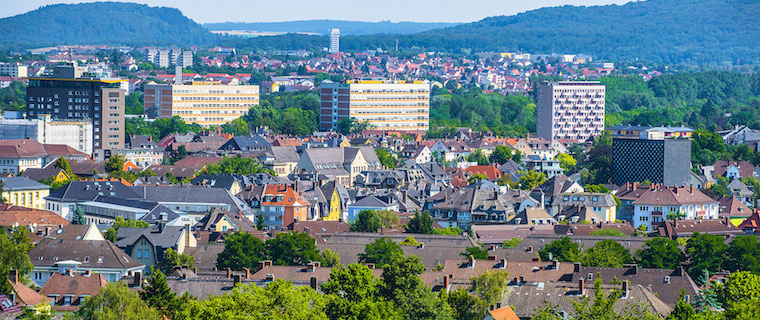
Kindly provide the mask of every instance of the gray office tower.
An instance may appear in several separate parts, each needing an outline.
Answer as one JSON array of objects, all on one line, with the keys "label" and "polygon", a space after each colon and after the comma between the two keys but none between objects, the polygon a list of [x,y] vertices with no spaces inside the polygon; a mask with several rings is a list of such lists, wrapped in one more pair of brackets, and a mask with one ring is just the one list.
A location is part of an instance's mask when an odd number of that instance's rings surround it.
[{"label": "gray office tower", "polygon": [[681,186],[690,184],[691,150],[691,137],[692,129],[681,127],[616,126],[606,129],[612,132],[613,141],[612,146],[612,174],[613,184],[622,185],[628,182],[641,182],[648,181],[652,183],[660,183],[667,186]]}]

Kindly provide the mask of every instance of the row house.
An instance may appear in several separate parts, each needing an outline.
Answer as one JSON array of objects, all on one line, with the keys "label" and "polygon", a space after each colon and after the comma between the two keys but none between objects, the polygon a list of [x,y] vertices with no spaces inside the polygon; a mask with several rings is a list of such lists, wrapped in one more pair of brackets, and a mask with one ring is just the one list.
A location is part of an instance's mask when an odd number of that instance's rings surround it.
[{"label": "row house", "polygon": [[0,140],[0,171],[4,173],[10,173],[17,175],[27,169],[34,168],[42,168],[49,163],[55,161],[60,157],[64,157],[70,160],[77,161],[86,159],[87,155],[77,150],[66,145],[58,145],[44,144],[32,139],[13,139],[9,140]]},{"label": "row house", "polygon": [[427,198],[424,204],[424,209],[432,214],[434,219],[443,227],[457,227],[465,229],[474,223],[505,223],[513,218],[516,212],[520,212],[528,208],[540,207],[540,202],[530,197],[527,192],[520,190],[509,190],[502,194],[499,189],[483,189],[475,187],[457,188],[447,189]]},{"label": "row house", "polygon": [[307,220],[307,213],[310,203],[295,191],[292,187],[285,185],[267,185],[264,189],[261,204],[261,210],[260,214],[262,217],[266,228],[272,230],[284,230],[295,221],[303,221]]},{"label": "row house", "polygon": [[350,147],[346,148],[310,148],[305,150],[302,155],[296,166],[296,173],[313,173],[327,176],[336,181],[343,186],[346,187],[353,185],[357,175],[364,171],[382,169],[385,167],[381,164],[373,147]]},{"label": "row house", "polygon": [[652,231],[665,220],[676,219],[696,220],[697,219],[718,219],[719,213],[719,202],[711,198],[692,186],[688,187],[670,187],[659,185],[654,185],[640,195],[636,200],[632,202],[633,208],[633,219],[634,226],[638,228],[644,226],[648,231]]}]

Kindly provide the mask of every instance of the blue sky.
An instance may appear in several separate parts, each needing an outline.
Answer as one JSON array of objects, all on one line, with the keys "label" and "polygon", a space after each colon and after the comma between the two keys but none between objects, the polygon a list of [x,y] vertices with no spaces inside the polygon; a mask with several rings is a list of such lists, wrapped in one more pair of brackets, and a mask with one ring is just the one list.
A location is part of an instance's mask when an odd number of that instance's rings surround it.
[{"label": "blue sky", "polygon": [[[473,22],[490,16],[510,15],[543,7],[567,5],[594,5],[623,4],[630,1],[612,0],[535,0],[531,1],[503,0],[386,0],[380,1],[334,0],[227,0],[160,0],[156,1],[135,0],[129,1],[157,6],[175,7],[181,10],[185,15],[199,23],[232,21],[237,22],[267,22],[300,20],[329,19],[363,21],[380,21],[384,20],[397,21],[432,22]],[[90,2],[85,1],[17,0],[3,0],[0,4],[0,17],[11,16],[27,12],[48,4]]]}]

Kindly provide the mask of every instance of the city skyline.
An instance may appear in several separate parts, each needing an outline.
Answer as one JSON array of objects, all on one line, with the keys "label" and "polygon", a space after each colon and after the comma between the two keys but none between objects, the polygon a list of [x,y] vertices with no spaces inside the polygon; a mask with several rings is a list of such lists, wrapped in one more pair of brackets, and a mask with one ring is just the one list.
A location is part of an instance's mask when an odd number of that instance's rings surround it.
[{"label": "city skyline", "polygon": [[[432,6],[427,2],[417,1],[413,2],[394,0],[385,3],[382,7],[366,10],[366,6],[357,6],[346,0],[328,0],[320,2],[306,2],[302,0],[289,0],[282,2],[277,6],[268,5],[262,2],[246,2],[242,0],[226,0],[216,6],[210,6],[198,0],[167,0],[161,1],[141,0],[127,1],[115,0],[119,2],[131,2],[159,6],[178,8],[183,14],[199,23],[226,22],[280,22],[284,21],[325,19],[375,22],[389,20],[395,22],[405,21],[420,22],[474,22],[490,16],[511,15],[540,8],[565,5],[586,6],[616,4],[620,5],[630,2],[626,0],[583,0],[579,1],[557,0],[542,0],[530,2],[487,0],[479,0],[475,2],[467,2],[451,1]],[[22,2],[2,3],[0,18],[9,17],[35,10],[41,6],[64,3],[98,2],[96,1],[67,1],[32,0]],[[308,8],[308,10],[283,10],[280,8]],[[228,10],[234,6],[235,10]]]}]

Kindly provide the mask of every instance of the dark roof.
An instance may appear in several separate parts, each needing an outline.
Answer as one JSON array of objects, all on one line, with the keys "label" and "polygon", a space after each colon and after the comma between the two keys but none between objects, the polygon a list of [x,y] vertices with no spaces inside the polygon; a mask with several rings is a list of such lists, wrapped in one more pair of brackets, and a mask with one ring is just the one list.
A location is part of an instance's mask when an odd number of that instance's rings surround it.
[{"label": "dark roof", "polygon": [[70,161],[71,172],[75,175],[80,176],[93,176],[95,169],[100,174],[106,173],[104,161],[99,162],[92,160],[85,160],[81,161]]},{"label": "dark roof", "polygon": [[613,268],[589,267],[581,266],[580,271],[573,274],[573,281],[577,283],[578,279],[585,278],[591,273],[595,278],[598,274],[606,282],[615,278],[621,281],[627,280],[633,285],[640,285],[654,292],[660,299],[671,307],[675,305],[679,299],[679,291],[684,290],[686,294],[693,298],[697,298],[698,288],[687,273],[682,268],[676,269],[658,269],[642,268],[635,265],[631,265],[623,268]]},{"label": "dark roof", "polygon": [[393,206],[393,204],[390,204],[383,201],[374,196],[367,196],[349,205],[351,207],[359,207],[382,208],[388,208]]},{"label": "dark roof", "polygon": [[236,212],[246,210],[247,206],[243,201],[231,194],[228,190],[219,188],[190,187],[168,186],[154,186],[142,185],[140,186],[134,186],[130,187],[138,196],[150,201],[163,202],[186,202],[195,203],[199,202],[208,203],[221,203],[229,205],[231,211]]},{"label": "dark roof", "polygon": [[78,240],[63,240],[46,238],[40,241],[28,254],[31,260],[32,264],[38,267],[52,267],[61,261],[72,260],[82,263],[77,267],[81,269],[99,268],[122,269],[142,268],[144,265],[134,260],[108,240],[100,241]]},{"label": "dark roof", "polygon": [[30,190],[49,189],[50,186],[41,183],[30,179],[26,177],[3,177],[5,178],[0,178],[0,182],[4,182],[3,191],[16,190]]},{"label": "dark roof", "polygon": [[185,228],[182,226],[164,226],[162,232],[158,226],[146,228],[133,228],[125,227],[119,228],[116,238],[117,238],[116,245],[121,248],[125,248],[136,243],[140,238],[145,237],[154,247],[171,248],[178,244],[181,240],[180,238]]},{"label": "dark roof", "polygon": [[71,181],[70,183],[50,194],[46,199],[66,202],[85,201],[89,201],[93,200],[99,196],[106,196],[115,197],[123,199],[139,199],[141,197],[131,189],[120,181]]},{"label": "dark roof", "polygon": [[238,137],[234,137],[229,140],[222,145],[219,149],[222,150],[227,150],[250,151],[267,149],[273,145],[261,136],[240,136]]},{"label": "dark roof", "polygon": [[172,210],[162,205],[159,204],[153,208],[153,209],[143,216],[140,220],[147,222],[151,224],[161,221],[161,213],[166,213],[167,216],[166,221],[171,221],[181,217],[180,215]]},{"label": "dark roof", "polygon": [[218,254],[224,250],[224,244],[199,244],[195,247],[185,248],[184,254],[192,256],[195,260],[194,267],[200,270],[208,271],[213,270],[216,266],[216,261]]},{"label": "dark roof", "polygon": [[62,169],[54,168],[52,165],[45,168],[29,168],[24,171],[21,176],[28,178],[35,181],[39,181],[44,179],[48,179],[56,176],[62,172]]},{"label": "dark roof", "polygon": [[203,174],[197,176],[190,181],[194,185],[201,185],[210,187],[215,188],[221,188],[225,189],[230,190],[236,181],[240,181],[241,187],[244,187],[244,183],[242,181],[245,177],[245,176],[234,174]]}]

